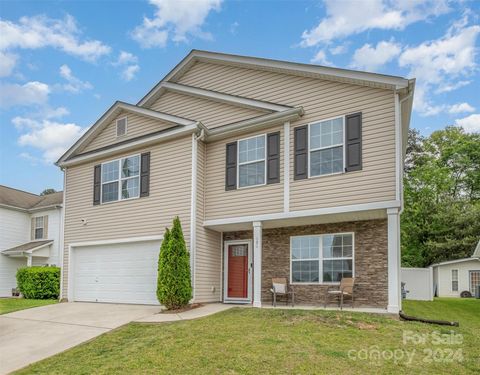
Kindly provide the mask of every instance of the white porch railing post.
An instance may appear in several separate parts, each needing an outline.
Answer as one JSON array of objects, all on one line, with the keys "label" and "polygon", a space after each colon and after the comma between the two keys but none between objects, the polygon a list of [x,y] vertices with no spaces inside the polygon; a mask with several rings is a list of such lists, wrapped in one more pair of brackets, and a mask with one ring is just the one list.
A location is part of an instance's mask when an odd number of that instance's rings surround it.
[{"label": "white porch railing post", "polygon": [[388,303],[387,310],[391,313],[398,313],[401,309],[400,260],[400,228],[399,211],[396,207],[395,209],[387,209],[388,224]]},{"label": "white porch railing post", "polygon": [[254,277],[253,286],[253,307],[261,307],[261,286],[262,282],[261,278],[262,256],[262,222],[253,222],[253,279]]}]

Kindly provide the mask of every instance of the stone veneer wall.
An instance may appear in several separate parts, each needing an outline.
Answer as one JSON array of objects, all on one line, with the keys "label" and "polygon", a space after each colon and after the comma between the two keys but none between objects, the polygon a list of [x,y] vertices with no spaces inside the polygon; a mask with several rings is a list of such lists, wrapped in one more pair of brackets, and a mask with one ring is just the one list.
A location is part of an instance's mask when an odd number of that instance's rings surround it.
[{"label": "stone veneer wall", "polygon": [[[303,226],[287,227],[263,230],[262,273],[262,303],[271,303],[271,278],[276,277],[285,277],[290,278],[290,236],[350,232],[355,232],[354,260],[355,268],[355,306],[365,306],[386,308],[388,303],[387,237],[387,219],[377,220],[337,223]],[[300,304],[323,304],[327,285],[297,285],[293,285],[296,296],[296,302]],[[238,232],[225,232],[223,236],[225,241],[230,240],[253,239],[253,231],[240,231]],[[346,304],[350,303],[349,299]]]}]

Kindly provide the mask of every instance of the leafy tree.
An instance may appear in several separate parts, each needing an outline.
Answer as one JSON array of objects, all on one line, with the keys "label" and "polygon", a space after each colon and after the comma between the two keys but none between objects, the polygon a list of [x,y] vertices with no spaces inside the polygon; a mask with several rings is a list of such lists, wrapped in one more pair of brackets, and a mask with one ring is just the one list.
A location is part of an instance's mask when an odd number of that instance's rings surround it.
[{"label": "leafy tree", "polygon": [[470,256],[480,236],[480,135],[466,133],[459,127],[449,127],[445,129],[434,132],[428,137],[424,138],[415,130],[410,131],[407,146],[404,186],[405,207],[401,220],[402,244],[402,265],[407,266],[422,267],[437,262]]},{"label": "leafy tree", "polygon": [[162,244],[159,259],[157,295],[159,302],[169,310],[182,308],[187,305],[192,297],[189,254],[187,250],[181,226],[180,220],[177,216],[173,222],[173,226],[171,230],[166,229],[165,235]]},{"label": "leafy tree", "polygon": [[40,194],[40,196],[44,196],[47,195],[58,192],[55,189],[51,188],[46,188],[48,189],[44,189]]}]

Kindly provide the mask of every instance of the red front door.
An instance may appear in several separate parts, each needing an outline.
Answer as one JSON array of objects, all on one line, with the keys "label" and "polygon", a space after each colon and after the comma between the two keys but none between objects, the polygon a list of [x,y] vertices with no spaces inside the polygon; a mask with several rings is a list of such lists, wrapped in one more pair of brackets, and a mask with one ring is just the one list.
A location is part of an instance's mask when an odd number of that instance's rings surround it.
[{"label": "red front door", "polygon": [[236,244],[234,245],[228,245],[228,275],[227,298],[248,298],[248,244]]}]

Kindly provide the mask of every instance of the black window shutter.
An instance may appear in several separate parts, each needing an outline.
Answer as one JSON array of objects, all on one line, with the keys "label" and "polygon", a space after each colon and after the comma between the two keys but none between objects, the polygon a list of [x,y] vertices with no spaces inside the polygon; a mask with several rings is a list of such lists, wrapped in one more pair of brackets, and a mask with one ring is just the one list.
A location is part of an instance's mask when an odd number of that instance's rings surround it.
[{"label": "black window shutter", "polygon": [[276,132],[267,134],[267,184],[278,183],[280,182],[280,132]]},{"label": "black window shutter", "polygon": [[345,171],[348,172],[360,170],[362,169],[362,113],[354,113],[356,114],[346,115],[346,132],[345,136],[346,152],[346,166]]},{"label": "black window shutter", "polygon": [[235,190],[237,186],[237,180],[236,182],[237,172],[237,142],[233,142],[226,145],[226,167],[225,186],[225,190]]},{"label": "black window shutter", "polygon": [[144,197],[149,196],[149,183],[150,177],[149,179],[150,171],[150,152],[146,152],[141,154],[141,162],[140,185],[140,197]]},{"label": "black window shutter", "polygon": [[308,125],[297,127],[294,130],[294,179],[299,180],[308,178]]},{"label": "black window shutter", "polygon": [[101,200],[101,165],[97,165],[95,166],[94,167],[94,174],[93,195],[93,204],[95,205],[99,205]]}]

